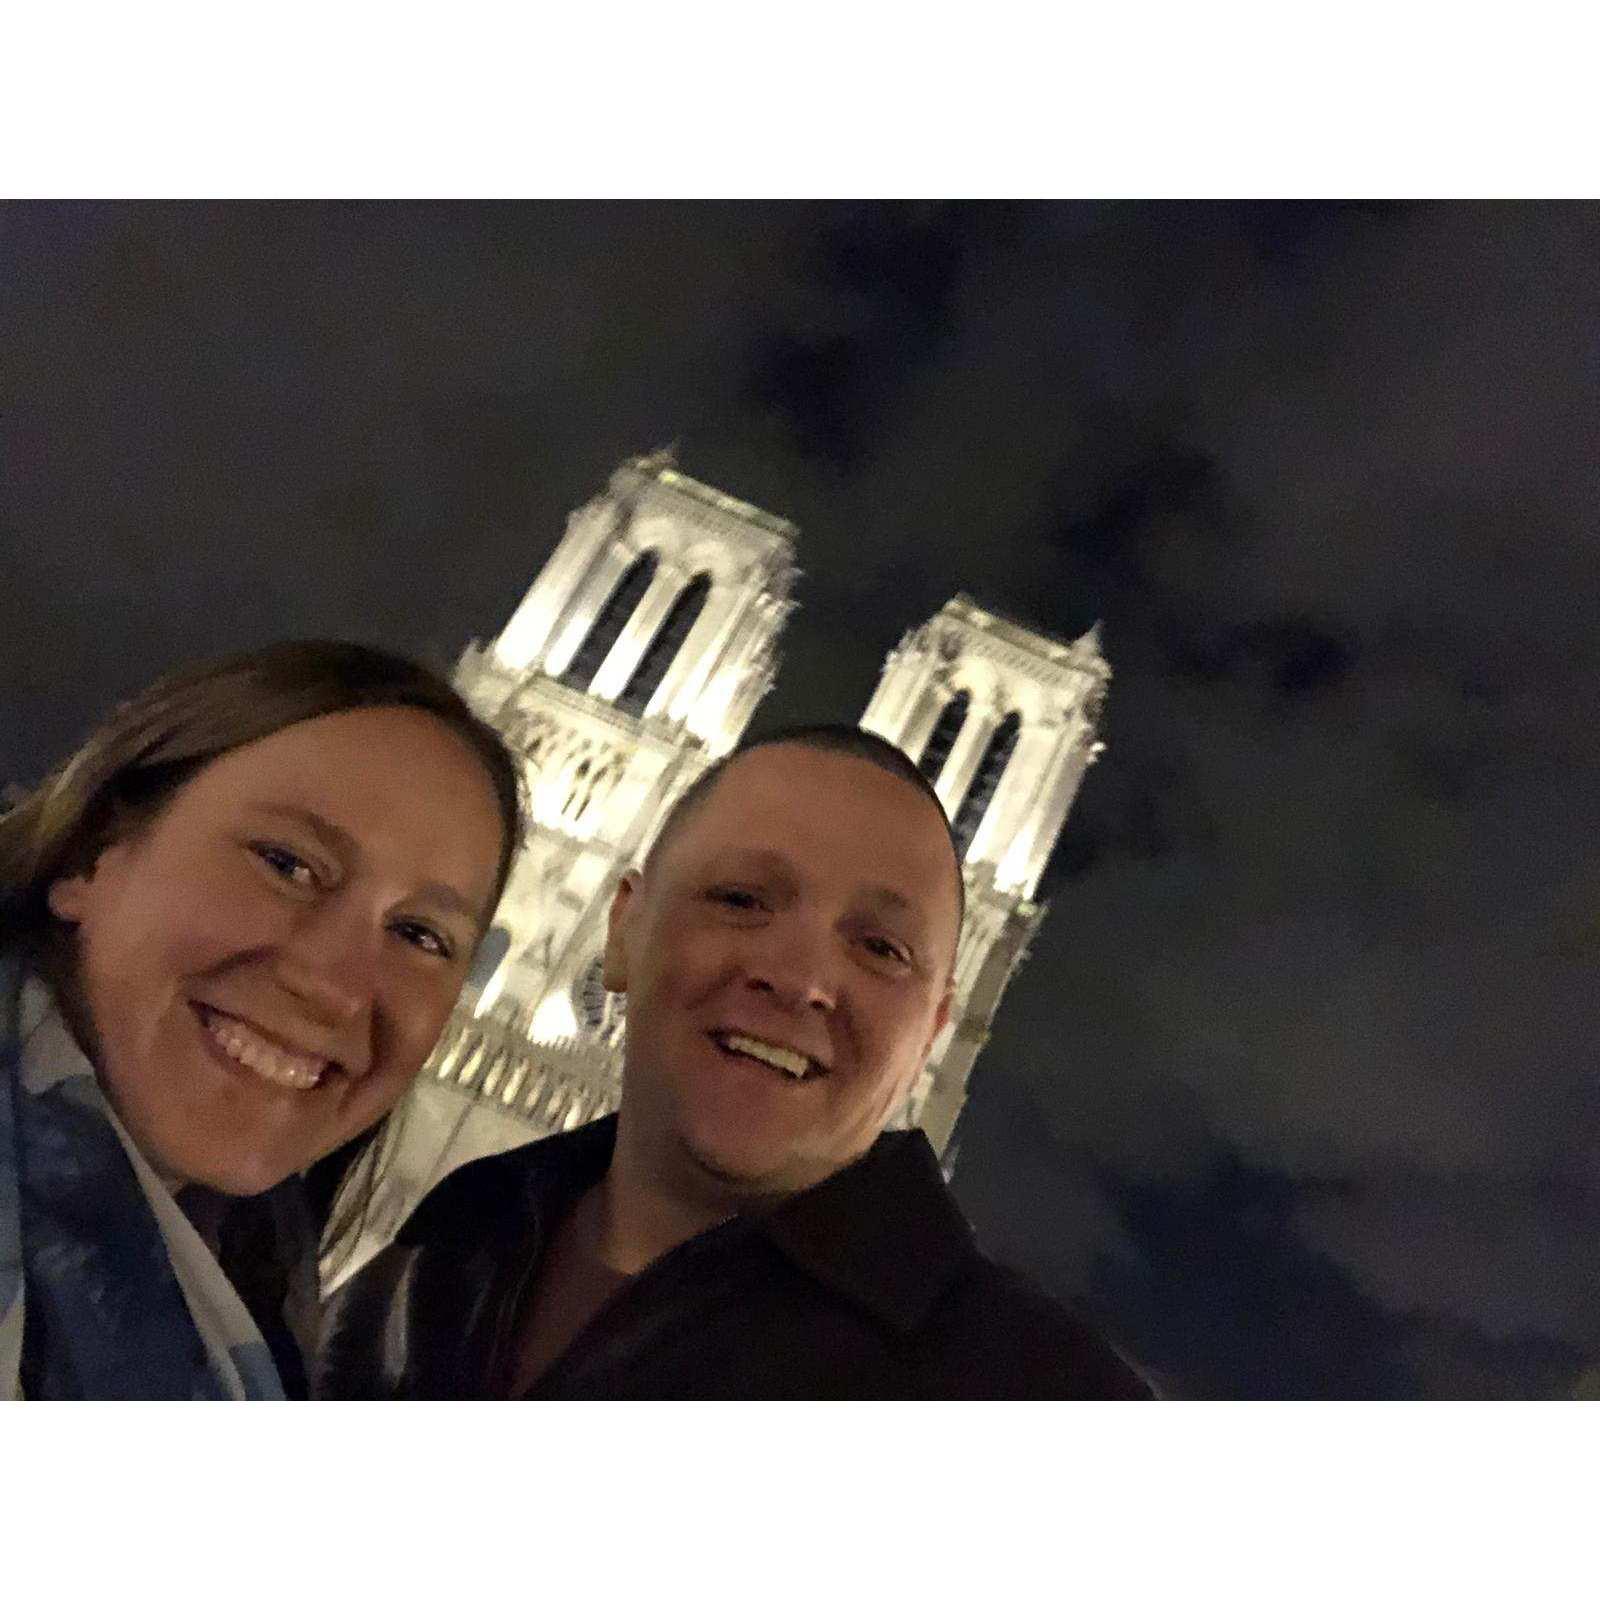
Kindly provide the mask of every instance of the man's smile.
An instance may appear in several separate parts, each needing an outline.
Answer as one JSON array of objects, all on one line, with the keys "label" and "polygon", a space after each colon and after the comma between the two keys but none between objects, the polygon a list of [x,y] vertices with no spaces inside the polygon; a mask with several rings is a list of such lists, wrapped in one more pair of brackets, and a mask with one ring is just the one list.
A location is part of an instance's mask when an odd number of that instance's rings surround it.
[{"label": "man's smile", "polygon": [[816,1059],[789,1046],[761,1038],[739,1030],[715,1029],[708,1035],[724,1054],[743,1057],[777,1070],[792,1081],[800,1081],[815,1076],[826,1076],[826,1071]]}]

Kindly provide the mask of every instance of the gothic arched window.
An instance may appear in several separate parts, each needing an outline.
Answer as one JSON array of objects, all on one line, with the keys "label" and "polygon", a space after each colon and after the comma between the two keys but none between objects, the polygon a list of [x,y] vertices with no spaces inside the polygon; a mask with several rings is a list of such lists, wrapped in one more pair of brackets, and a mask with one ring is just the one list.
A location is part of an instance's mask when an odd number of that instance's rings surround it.
[{"label": "gothic arched window", "polygon": [[566,670],[562,673],[561,681],[570,687],[586,691],[649,587],[659,563],[654,550],[647,550],[637,557],[616,583]]},{"label": "gothic arched window", "polygon": [[710,580],[707,574],[699,573],[679,593],[616,703],[619,709],[635,715],[642,714],[664,677],[704,607],[710,590]]},{"label": "gothic arched window", "polygon": [[989,741],[977,770],[961,804],[953,828],[960,855],[963,860],[1003,776],[1016,744],[1020,728],[1020,716],[1012,711],[998,726]]},{"label": "gothic arched window", "polygon": [[943,769],[967,716],[971,696],[962,689],[946,705],[929,736],[918,762],[919,771],[932,782],[936,782]]}]

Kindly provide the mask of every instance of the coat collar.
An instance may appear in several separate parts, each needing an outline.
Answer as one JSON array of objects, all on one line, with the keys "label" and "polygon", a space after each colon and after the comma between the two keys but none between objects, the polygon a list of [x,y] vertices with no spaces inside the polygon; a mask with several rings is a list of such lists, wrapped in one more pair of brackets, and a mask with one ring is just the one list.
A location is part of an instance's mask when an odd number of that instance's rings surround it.
[{"label": "coat collar", "polygon": [[809,1275],[900,1330],[910,1333],[923,1321],[950,1283],[978,1257],[971,1229],[950,1196],[930,1143],[920,1130],[883,1133],[863,1157],[815,1187],[791,1198],[759,1224],[784,1255]]},{"label": "coat collar", "polygon": [[611,1115],[584,1126],[470,1162],[452,1172],[424,1197],[396,1235],[396,1243],[405,1246],[436,1242],[444,1236],[465,1233],[472,1241],[521,1242],[531,1230],[540,1231],[564,1205],[603,1176],[609,1165],[616,1135],[616,1115]]},{"label": "coat collar", "polygon": [[[950,1283],[978,1257],[969,1225],[951,1198],[926,1135],[916,1131],[883,1133],[862,1158],[813,1188],[792,1197],[768,1213],[750,1218],[739,1231],[761,1233],[800,1271],[900,1331],[914,1331]],[[467,1165],[445,1179],[419,1206],[397,1236],[401,1245],[437,1240],[442,1234],[462,1235],[481,1247],[490,1233],[502,1249],[540,1236],[573,1198],[604,1176],[615,1145],[616,1114],[581,1127]]]}]

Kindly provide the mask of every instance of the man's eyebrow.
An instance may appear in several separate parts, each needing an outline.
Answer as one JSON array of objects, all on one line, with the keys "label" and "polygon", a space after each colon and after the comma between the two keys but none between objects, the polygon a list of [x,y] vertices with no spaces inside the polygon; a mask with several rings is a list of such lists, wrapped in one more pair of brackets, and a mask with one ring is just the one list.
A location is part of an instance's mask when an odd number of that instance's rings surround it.
[{"label": "man's eyebrow", "polygon": [[[796,865],[780,852],[751,848],[730,850],[725,856],[714,859],[715,870],[735,870],[764,871],[793,877]],[[903,893],[886,884],[868,882],[861,890],[862,899],[874,907],[908,917],[921,924],[927,920],[922,907]]]},{"label": "man's eyebrow", "polygon": [[[315,835],[322,844],[347,859],[360,855],[359,843],[346,830],[310,809],[290,803],[256,803],[253,808],[258,812],[299,822]],[[430,902],[445,913],[461,915],[476,927],[486,926],[487,919],[482,909],[474,906],[461,892],[446,883],[430,879],[417,886],[413,898]]]},{"label": "man's eyebrow", "polygon": [[869,884],[864,891],[864,902],[877,913],[886,916],[918,944],[927,936],[930,924],[928,914],[924,907],[897,890],[883,884]]},{"label": "man's eyebrow", "polygon": [[920,920],[923,915],[921,908],[913,901],[898,891],[886,885],[874,884],[866,886],[865,897],[874,903],[896,912],[907,914]]},{"label": "man's eyebrow", "polygon": [[749,847],[736,847],[710,859],[712,868],[717,871],[742,870],[793,875],[794,864],[780,852]]}]

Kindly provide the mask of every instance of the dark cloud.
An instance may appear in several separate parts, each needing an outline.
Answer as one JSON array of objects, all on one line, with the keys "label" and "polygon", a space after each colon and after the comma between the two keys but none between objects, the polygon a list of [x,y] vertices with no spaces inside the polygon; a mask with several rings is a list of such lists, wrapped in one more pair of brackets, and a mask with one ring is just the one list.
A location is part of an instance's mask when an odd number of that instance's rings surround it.
[{"label": "dark cloud", "polygon": [[1348,675],[1356,661],[1355,643],[1303,616],[1290,616],[1207,632],[1196,629],[1168,640],[1168,656],[1171,673],[1204,683],[1258,676],[1266,690],[1293,707],[1295,703],[1331,688]]},{"label": "dark cloud", "polygon": [[799,454],[845,472],[862,467],[877,454],[895,421],[894,409],[932,363],[948,352],[954,332],[955,290],[984,243],[1013,235],[1017,227],[1014,207],[908,205],[857,205],[825,223],[803,254],[804,271],[819,292],[812,303],[823,308],[821,317],[805,316],[765,332],[754,347],[749,393],[756,404],[783,421]]},{"label": "dark cloud", "polygon": [[502,624],[580,503],[624,455],[678,438],[687,470],[798,521],[805,577],[765,722],[858,713],[889,647],[958,589],[1046,631],[1073,636],[1100,618],[1115,674],[1105,739],[1044,885],[1053,905],[983,1057],[962,1135],[957,1185],[986,1238],[1065,1294],[1087,1295],[1135,1349],[1188,1393],[1563,1393],[1600,1359],[1585,1270],[1600,1211],[1595,1072],[1600,810],[1600,562],[1595,561],[1600,207],[1569,205],[1092,205],[11,206],[0,212],[0,619],[12,715],[0,721],[0,778],[32,776],[116,695],[173,661],[289,632],[336,632],[445,656]]}]

